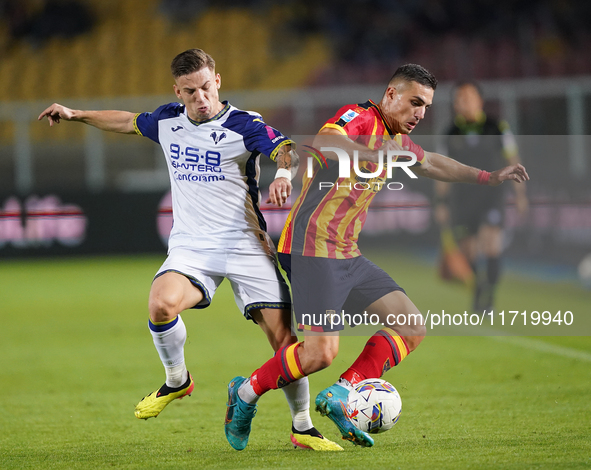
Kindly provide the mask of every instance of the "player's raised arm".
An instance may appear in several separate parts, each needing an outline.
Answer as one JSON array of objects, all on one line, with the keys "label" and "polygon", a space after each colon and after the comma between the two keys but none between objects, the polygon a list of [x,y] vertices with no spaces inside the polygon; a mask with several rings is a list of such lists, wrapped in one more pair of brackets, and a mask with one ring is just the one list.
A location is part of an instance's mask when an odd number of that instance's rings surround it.
[{"label": "player's raised arm", "polygon": [[92,111],[74,110],[56,103],[54,103],[46,109],[39,115],[38,120],[42,120],[46,116],[50,125],[59,124],[62,119],[68,121],[78,121],[95,127],[101,130],[127,134],[135,134],[134,123],[135,114],[130,112],[124,111],[109,110],[101,111]]},{"label": "player's raised arm", "polygon": [[299,164],[299,157],[290,144],[286,144],[278,149],[276,160],[278,169],[274,180],[269,187],[269,197],[266,202],[282,207],[282,206],[290,195],[292,189],[291,180],[297,171]]},{"label": "player's raised arm", "polygon": [[465,165],[448,157],[432,152],[425,152],[425,157],[421,166],[413,166],[412,171],[417,174],[437,180],[447,182],[458,182],[496,186],[500,185],[503,181],[510,180],[520,183],[530,179],[525,168],[520,164],[510,165],[501,169],[491,172]]}]

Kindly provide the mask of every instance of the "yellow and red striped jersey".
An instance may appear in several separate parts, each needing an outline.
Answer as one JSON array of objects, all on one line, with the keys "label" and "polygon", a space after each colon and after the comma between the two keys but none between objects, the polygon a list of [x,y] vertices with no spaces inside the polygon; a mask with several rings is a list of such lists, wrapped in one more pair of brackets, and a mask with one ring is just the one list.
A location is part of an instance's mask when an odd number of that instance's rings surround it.
[{"label": "yellow and red striped jersey", "polygon": [[[366,220],[369,206],[376,194],[386,183],[387,168],[384,164],[380,175],[363,179],[354,172],[352,161],[350,176],[346,178],[339,178],[339,163],[334,160],[327,160],[328,166],[315,161],[312,176],[304,175],[302,189],[289,214],[278,245],[278,252],[299,254],[307,256],[341,259],[353,258],[361,255],[357,243],[360,232]],[[417,155],[417,164],[421,164],[424,158],[424,152],[422,148],[411,141],[408,135],[396,134],[392,132],[378,105],[371,101],[365,103],[348,105],[341,108],[323,127],[335,129],[352,140],[362,144],[373,150],[378,149],[388,140],[393,139]],[[359,173],[376,173],[378,166],[375,162],[359,161]],[[333,186],[321,188],[319,182],[333,182]]]}]

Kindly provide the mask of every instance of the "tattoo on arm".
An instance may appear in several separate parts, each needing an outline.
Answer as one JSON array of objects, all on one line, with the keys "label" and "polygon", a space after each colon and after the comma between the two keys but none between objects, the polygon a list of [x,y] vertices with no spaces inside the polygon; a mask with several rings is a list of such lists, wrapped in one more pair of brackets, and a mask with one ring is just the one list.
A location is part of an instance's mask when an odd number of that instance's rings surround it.
[{"label": "tattoo on arm", "polygon": [[299,157],[295,150],[289,146],[285,145],[279,149],[276,160],[278,169],[286,169],[291,171],[293,175],[297,170],[299,166]]}]

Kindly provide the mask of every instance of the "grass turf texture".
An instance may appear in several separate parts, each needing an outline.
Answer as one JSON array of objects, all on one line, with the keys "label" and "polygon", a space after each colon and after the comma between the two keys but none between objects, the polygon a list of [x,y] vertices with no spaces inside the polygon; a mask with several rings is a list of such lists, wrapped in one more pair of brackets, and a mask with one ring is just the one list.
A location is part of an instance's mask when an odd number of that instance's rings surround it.
[{"label": "grass turf texture", "polygon": [[[238,453],[228,446],[223,433],[227,381],[237,374],[247,375],[272,354],[260,329],[240,316],[227,281],[222,285],[209,309],[184,313],[189,335],[185,350],[188,365],[197,383],[192,397],[173,402],[157,419],[139,420],[132,415],[136,402],[164,382],[164,374],[147,328],[147,293],[153,275],[162,262],[161,256],[31,261],[4,261],[0,266],[0,309],[2,313],[0,429],[0,469],[149,468],[403,468],[591,468],[591,341],[589,337],[549,337],[533,339],[525,346],[491,337],[428,337],[417,351],[384,377],[399,389],[404,404],[400,422],[389,432],[376,436],[376,447],[364,450],[341,441],[333,423],[313,412],[314,423],[328,438],[342,443],[345,453],[316,453],[293,449],[289,439],[290,415],[282,392],[271,392],[261,399],[248,448]],[[435,277],[434,269],[405,255],[374,258],[396,278],[421,310],[431,308],[464,310],[469,304],[468,294],[460,286],[440,283]],[[591,294],[573,285],[536,282],[507,275],[500,286],[499,306],[509,309],[570,309],[577,315],[588,315]],[[355,359],[366,339],[361,337],[343,337],[339,355],[331,367],[311,377],[312,399]],[[573,358],[559,354],[565,348],[580,355]]]}]

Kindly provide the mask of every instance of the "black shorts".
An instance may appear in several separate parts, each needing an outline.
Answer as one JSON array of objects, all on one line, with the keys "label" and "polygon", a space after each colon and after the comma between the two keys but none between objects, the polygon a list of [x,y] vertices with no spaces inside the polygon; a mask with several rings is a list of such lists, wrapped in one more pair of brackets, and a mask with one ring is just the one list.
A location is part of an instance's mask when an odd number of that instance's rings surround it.
[{"label": "black shorts", "polygon": [[490,204],[478,206],[472,205],[465,207],[457,207],[453,209],[453,231],[456,238],[461,239],[470,236],[476,235],[482,225],[498,227],[502,227],[504,223],[504,209],[501,204],[495,205]]},{"label": "black shorts", "polygon": [[[332,259],[279,253],[279,261],[290,279],[292,291],[292,299],[297,329],[323,332],[338,331],[344,328],[342,318],[350,318],[357,314],[363,314],[367,307],[390,292],[404,290],[383,270],[363,256],[349,259]],[[336,320],[335,315],[341,317]]]}]

